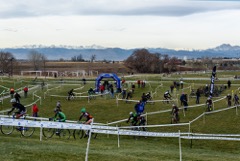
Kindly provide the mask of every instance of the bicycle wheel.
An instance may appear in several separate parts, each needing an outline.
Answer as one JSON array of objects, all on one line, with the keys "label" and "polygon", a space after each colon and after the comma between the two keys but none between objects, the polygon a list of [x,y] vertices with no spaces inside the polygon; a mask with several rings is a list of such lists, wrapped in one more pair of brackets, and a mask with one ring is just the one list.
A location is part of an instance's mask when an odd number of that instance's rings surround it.
[{"label": "bicycle wheel", "polygon": [[49,138],[50,138],[54,135],[55,131],[55,129],[49,128],[43,128],[42,130],[44,137]]},{"label": "bicycle wheel", "polygon": [[73,135],[75,139],[77,138],[82,139],[85,133],[84,130],[74,130]]},{"label": "bicycle wheel", "polygon": [[59,137],[65,139],[69,139],[70,137],[70,130],[68,129],[61,129],[59,135]]},{"label": "bicycle wheel", "polygon": [[7,126],[3,125],[2,124],[1,129],[2,134],[7,135],[9,135],[13,132],[14,128],[13,126]]},{"label": "bicycle wheel", "polygon": [[31,127],[22,127],[21,132],[22,136],[28,137],[32,136],[33,132],[34,134],[35,128]]},{"label": "bicycle wheel", "polygon": [[91,137],[94,139],[96,139],[96,138],[98,134],[99,133],[91,133]]}]

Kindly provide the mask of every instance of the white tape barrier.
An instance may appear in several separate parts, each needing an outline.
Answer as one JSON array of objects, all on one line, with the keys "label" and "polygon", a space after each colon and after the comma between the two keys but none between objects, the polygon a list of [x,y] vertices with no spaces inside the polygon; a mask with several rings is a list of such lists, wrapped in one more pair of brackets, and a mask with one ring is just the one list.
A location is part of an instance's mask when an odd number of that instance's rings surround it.
[{"label": "white tape barrier", "polygon": [[216,140],[231,141],[240,141],[240,138],[235,138],[221,137],[210,137],[196,136],[182,136],[179,138],[186,139],[195,140],[193,139],[198,140]]},{"label": "white tape barrier", "polygon": [[[83,98],[96,97],[107,95],[110,93],[108,92],[106,92],[102,94],[98,94],[86,96],[72,96],[75,98]],[[65,98],[69,96],[55,95],[48,95],[51,97],[55,97],[64,98],[65,96]]]},{"label": "white tape barrier", "polygon": [[[186,139],[210,140],[219,140],[236,141],[240,141],[240,138],[229,138],[232,137],[239,137],[240,135],[234,134],[208,134],[188,133],[165,133],[141,131],[126,130],[118,129],[117,127],[103,126],[88,125],[82,124],[65,123],[61,122],[38,121],[34,121],[22,119],[12,119],[0,117],[0,125],[5,126],[22,126],[26,127],[45,128],[66,129],[88,130],[91,130],[91,132],[98,133],[106,134],[119,135],[135,136],[156,137],[172,137]],[[183,135],[189,135],[187,136],[181,136]]]},{"label": "white tape barrier", "polygon": [[104,126],[100,126],[92,125],[92,129],[91,129],[91,125],[80,124],[66,123],[60,122],[40,121],[36,121],[21,119],[14,119],[0,117],[0,125],[5,126],[21,126],[26,127],[45,128],[65,129],[91,130],[93,132],[98,133],[108,134],[119,135],[127,135],[142,136],[161,137],[179,137],[178,133],[167,133],[149,132],[141,131],[123,130],[119,129],[116,127]]}]

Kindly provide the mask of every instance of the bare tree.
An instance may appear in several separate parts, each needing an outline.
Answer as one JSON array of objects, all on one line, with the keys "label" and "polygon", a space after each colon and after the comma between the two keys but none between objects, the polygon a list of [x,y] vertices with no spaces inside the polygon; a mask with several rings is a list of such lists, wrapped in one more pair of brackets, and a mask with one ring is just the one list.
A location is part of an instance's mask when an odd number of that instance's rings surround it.
[{"label": "bare tree", "polygon": [[152,73],[156,72],[156,69],[159,69],[160,62],[159,55],[155,54],[149,53],[149,51],[145,49],[141,49],[139,50],[135,50],[132,55],[127,58],[124,63],[127,67],[138,72],[143,73]]},{"label": "bare tree", "polygon": [[96,55],[94,53],[92,56],[91,54],[90,61],[90,62],[94,62],[96,59]]},{"label": "bare tree", "polygon": [[47,59],[47,57],[43,54],[39,53],[38,51],[32,50],[31,50],[28,55],[28,58],[31,63],[32,63],[34,71],[35,70],[40,70],[41,67],[43,67],[45,71],[45,66]]},{"label": "bare tree", "polygon": [[8,52],[6,52],[0,51],[0,70],[4,73],[14,74],[13,73],[13,66],[16,59],[14,57],[12,53]]}]

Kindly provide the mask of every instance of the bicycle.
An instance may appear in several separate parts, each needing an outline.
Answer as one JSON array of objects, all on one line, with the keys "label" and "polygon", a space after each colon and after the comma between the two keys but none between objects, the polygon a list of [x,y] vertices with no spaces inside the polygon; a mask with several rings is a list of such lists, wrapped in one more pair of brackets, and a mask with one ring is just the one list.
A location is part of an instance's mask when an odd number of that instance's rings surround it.
[{"label": "bicycle", "polygon": [[[69,139],[70,137],[70,130],[68,129],[58,129],[48,128],[44,128],[42,129],[43,135],[44,137],[48,138],[52,138],[54,134],[57,136],[59,136],[59,138]],[[52,118],[49,118],[49,121],[52,121]]]},{"label": "bicycle", "polygon": [[165,98],[164,96],[163,101],[163,103],[166,104],[168,104],[172,102],[172,98],[171,97]]},{"label": "bicycle", "polygon": [[59,138],[63,138],[67,140],[68,139],[70,138],[70,130],[68,129],[59,129],[47,128],[43,128],[42,133],[43,131],[43,136],[47,138],[52,138],[54,134],[57,136],[59,136]]},{"label": "bicycle", "polygon": [[[76,128],[73,132],[74,139],[78,138],[81,139],[84,137],[84,138],[89,136],[89,130],[77,129]],[[91,137],[95,139],[96,139],[97,135],[97,133],[91,133]]]},{"label": "bicycle", "polygon": [[[131,121],[130,126],[137,126],[131,129],[134,131],[147,131],[149,130],[145,127],[145,123],[146,121],[144,117],[143,117],[138,121],[140,121],[139,124],[135,124],[132,122]],[[137,140],[139,137],[140,136],[135,135],[134,138],[135,139]],[[147,138],[146,135],[145,138]],[[142,127],[139,127],[140,126]]]},{"label": "bicycle", "polygon": [[178,115],[175,113],[173,113],[171,117],[171,124],[175,124],[179,122],[179,120],[180,120]]},{"label": "bicycle", "polygon": [[[14,129],[15,129],[21,133],[21,136],[28,137],[32,136],[35,130],[35,128],[31,127],[16,126],[2,125],[1,124],[1,128],[0,126],[2,134],[7,135],[9,135],[13,133]],[[13,118],[15,118],[15,114],[14,113]],[[23,116],[23,118],[24,120],[26,116]]]}]

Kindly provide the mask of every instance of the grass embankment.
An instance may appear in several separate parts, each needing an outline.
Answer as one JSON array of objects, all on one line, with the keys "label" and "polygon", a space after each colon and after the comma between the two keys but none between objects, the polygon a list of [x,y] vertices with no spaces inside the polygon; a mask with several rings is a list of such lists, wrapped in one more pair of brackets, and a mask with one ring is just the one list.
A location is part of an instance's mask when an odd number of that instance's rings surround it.
[{"label": "grass embankment", "polygon": [[[179,160],[179,142],[178,138],[139,138],[136,140],[131,136],[120,136],[120,146],[118,149],[118,140],[117,136],[99,134],[96,139],[91,140],[89,155],[89,160],[93,160],[138,161]],[[39,140],[39,130],[37,129],[32,137],[26,138],[20,137],[20,133],[15,131],[12,135],[8,136],[0,134],[0,152],[1,160],[11,161],[20,160],[26,161],[31,160],[47,160],[51,161],[56,160],[84,160],[87,146],[87,138],[74,140],[73,136],[68,140],[61,140],[55,136],[50,139],[44,139],[41,143]],[[73,88],[78,88],[83,85],[79,81],[79,85],[62,85],[53,80],[47,80],[46,83],[50,84],[49,88],[62,86],[49,92],[46,99],[42,100],[42,105],[38,104],[40,110],[39,115],[43,117],[52,117],[57,100],[61,100],[62,109],[67,116],[67,120],[77,120],[79,116],[81,107],[85,107],[94,116],[95,122],[105,123],[125,119],[128,117],[129,112],[134,110],[134,103],[126,103],[120,100],[117,107],[116,100],[109,97],[99,97],[95,100],[88,102],[86,98],[77,98],[71,101],[67,101],[64,97],[52,97],[49,95],[54,95],[67,96],[67,91]],[[181,139],[182,144],[183,160],[207,160],[211,161],[220,160],[239,160],[240,156],[239,150],[240,146],[239,142],[235,141],[227,141],[193,140],[192,149],[190,146],[190,140],[185,140]],[[205,116],[205,123],[202,118],[192,124],[190,129],[194,132],[203,133],[230,134],[239,134],[239,115],[236,115],[235,109],[229,110]],[[158,82],[147,83],[146,88],[139,88],[137,87],[132,99],[139,100],[143,92],[149,92],[147,91],[157,92],[154,96],[154,100],[163,100],[163,94],[173,82],[169,81],[160,82],[161,78],[157,76],[148,76],[144,75],[136,78],[126,78],[126,80],[131,80],[144,79],[148,81],[153,80]],[[164,124],[170,123],[170,114],[168,112],[159,114],[151,115],[147,117],[149,125]],[[205,111],[205,106],[188,109],[184,118],[182,110],[180,112],[181,122],[189,122]],[[145,112],[151,112],[171,109],[171,104],[165,104],[160,101],[152,105],[147,103]],[[169,127],[149,128],[149,131],[170,132],[188,132],[188,126],[182,127]],[[194,88],[203,86],[210,81],[185,81],[184,87],[188,87],[194,83]],[[221,109],[227,107],[225,99],[214,104],[216,109]],[[75,92],[79,93],[87,91],[89,88],[94,86],[94,82],[87,82],[83,89]],[[21,102],[26,105],[33,102],[31,92],[29,92],[29,98],[21,98]],[[29,84],[33,84],[32,80],[26,80],[26,82],[19,83],[15,83],[15,88],[19,88]],[[0,111],[9,108],[8,98],[3,105],[0,103]],[[221,96],[224,96],[236,89],[238,86],[232,86],[232,88],[224,91]],[[43,98],[46,88],[42,91],[40,87],[36,94]],[[11,82],[3,82],[0,84],[9,88],[14,84]],[[195,98],[190,98],[189,105],[195,105]],[[199,103],[205,103],[206,98],[202,96]],[[122,122],[117,126],[127,126],[127,122]],[[188,88],[183,91],[189,94],[191,89]],[[233,84],[238,85],[239,81],[232,81]],[[223,81],[219,81],[218,84],[227,84]],[[177,91],[178,97],[182,92],[182,90]],[[164,84],[161,87],[157,88],[160,84]],[[30,108],[27,113],[31,114]]]}]

